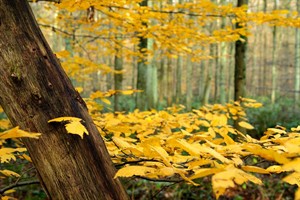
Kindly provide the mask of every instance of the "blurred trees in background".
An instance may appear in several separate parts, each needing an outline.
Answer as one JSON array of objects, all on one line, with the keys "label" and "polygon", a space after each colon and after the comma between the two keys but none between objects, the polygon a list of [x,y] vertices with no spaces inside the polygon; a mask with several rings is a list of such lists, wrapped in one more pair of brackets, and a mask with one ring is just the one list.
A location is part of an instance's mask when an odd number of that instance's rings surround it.
[{"label": "blurred trees in background", "polygon": [[[245,95],[253,97],[262,96],[268,96],[274,102],[283,97],[299,99],[299,73],[298,60],[296,55],[299,50],[297,35],[299,25],[296,1],[261,1],[249,0],[248,7],[243,6],[247,1],[239,1],[239,5],[225,0],[203,1],[188,0],[134,1],[124,1],[115,3],[108,1],[97,3],[86,1],[66,1],[56,5],[43,2],[31,4],[45,34],[62,61],[65,69],[73,79],[75,85],[84,88],[83,95],[87,96],[98,90],[102,91],[126,89],[137,89],[145,91],[137,94],[133,97],[127,98],[127,103],[118,93],[114,95],[114,110],[130,110],[137,108],[144,110],[152,108],[160,108],[174,104],[184,104],[189,111],[192,107],[205,103],[223,102],[234,99],[234,85],[240,84],[234,80],[234,70],[235,63],[239,64],[235,59],[235,51],[239,51],[235,43],[245,45],[248,40],[244,61],[245,80],[242,84],[245,89]],[[236,98],[242,95],[236,93]],[[235,79],[240,80],[244,78],[240,77]]]}]

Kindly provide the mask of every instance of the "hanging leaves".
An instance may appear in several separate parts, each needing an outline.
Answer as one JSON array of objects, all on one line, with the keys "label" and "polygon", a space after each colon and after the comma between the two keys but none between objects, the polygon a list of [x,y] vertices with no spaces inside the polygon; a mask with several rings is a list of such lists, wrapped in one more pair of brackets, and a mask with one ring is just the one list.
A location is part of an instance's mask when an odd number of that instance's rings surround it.
[{"label": "hanging leaves", "polygon": [[73,117],[61,117],[53,119],[52,119],[48,121],[48,123],[57,122],[63,122],[65,127],[67,131],[67,133],[79,135],[82,139],[83,137],[83,135],[86,134],[88,135],[88,132],[84,125],[82,125],[81,121],[83,121],[79,118]]},{"label": "hanging leaves", "polygon": [[19,138],[24,137],[25,137],[38,139],[41,134],[39,133],[32,133],[19,129],[18,125],[17,127],[14,128],[9,130],[2,133],[0,133],[0,139]]}]

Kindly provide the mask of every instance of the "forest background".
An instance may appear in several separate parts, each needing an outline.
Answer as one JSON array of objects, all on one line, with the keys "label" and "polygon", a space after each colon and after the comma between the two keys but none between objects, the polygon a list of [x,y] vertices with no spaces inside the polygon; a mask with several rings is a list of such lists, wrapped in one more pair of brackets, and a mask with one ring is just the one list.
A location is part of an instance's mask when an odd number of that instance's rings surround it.
[{"label": "forest background", "polygon": [[[235,86],[241,84],[243,97],[249,97],[264,103],[263,107],[247,111],[248,122],[255,127],[247,132],[254,138],[260,138],[267,129],[277,125],[288,128],[297,127],[299,123],[300,61],[300,38],[298,12],[300,8],[298,0],[280,1],[269,1],[249,0],[245,6],[236,7],[236,2],[223,0],[213,1],[170,0],[152,1],[111,2],[71,1],[66,0],[59,4],[37,1],[31,4],[32,9],[45,36],[77,89],[86,100],[91,111],[99,110],[103,113],[124,113],[150,110],[154,112],[168,108],[173,112],[188,112],[209,104],[232,105],[225,103],[240,99],[235,96]],[[246,46],[242,59],[243,66],[237,66],[236,48],[238,42]],[[236,70],[240,67],[245,70],[236,78]],[[164,186],[156,186],[158,193]],[[241,83],[236,83],[235,79],[243,79]],[[241,128],[249,128],[248,124]],[[170,195],[167,191],[164,195]]]},{"label": "forest background", "polygon": [[[83,88],[82,96],[88,97],[95,91],[112,91],[107,95],[112,105],[104,104],[105,110],[122,111],[132,111],[136,108],[142,110],[153,109],[161,109],[176,104],[184,105],[188,111],[208,103],[224,103],[234,99],[235,41],[242,36],[248,36],[247,49],[245,59],[246,66],[244,76],[245,96],[257,99],[265,103],[264,116],[260,118],[254,110],[252,122],[259,126],[260,132],[279,123],[283,125],[293,126],[298,125],[292,121],[297,112],[294,108],[297,104],[299,96],[299,60],[296,55],[299,50],[297,22],[292,20],[297,18],[297,1],[248,1],[248,12],[253,14],[244,20],[248,23],[248,27],[235,28],[236,18],[232,17],[240,10],[235,8],[234,1],[203,1],[199,2],[187,1],[168,1],[144,2],[146,6],[142,6],[140,19],[135,10],[134,6],[123,9],[117,6],[101,10],[94,9],[89,12],[83,9],[89,4],[81,5],[82,11],[72,12],[77,6],[67,2],[71,8],[63,10],[42,2],[32,5],[40,25],[52,48],[61,58],[64,68],[72,79],[75,86]],[[114,95],[117,90],[135,89],[145,91],[131,96],[125,96],[120,94]],[[64,8],[64,4],[59,7]]]}]

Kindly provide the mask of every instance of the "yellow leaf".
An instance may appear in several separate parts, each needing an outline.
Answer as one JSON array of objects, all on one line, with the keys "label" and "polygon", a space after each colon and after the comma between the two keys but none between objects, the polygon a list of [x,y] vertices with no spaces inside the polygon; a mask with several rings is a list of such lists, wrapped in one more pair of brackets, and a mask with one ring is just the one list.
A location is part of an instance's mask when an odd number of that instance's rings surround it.
[{"label": "yellow leaf", "polygon": [[242,121],[238,123],[240,127],[247,129],[254,129],[254,127],[250,124],[244,121]]},{"label": "yellow leaf", "polygon": [[0,174],[1,173],[6,176],[12,176],[19,177],[21,176],[17,173],[9,170],[3,169],[5,170],[0,170]]},{"label": "yellow leaf", "polygon": [[282,167],[282,170],[286,171],[290,171],[294,170],[300,173],[300,158],[297,158],[295,159],[290,162],[285,163]]},{"label": "yellow leaf", "polygon": [[174,175],[175,172],[173,168],[171,167],[162,167],[164,168],[160,168],[157,173],[158,173],[163,176],[170,176]]},{"label": "yellow leaf", "polygon": [[107,103],[105,104],[111,105],[111,102],[106,98],[100,98],[102,102]]},{"label": "yellow leaf", "polygon": [[11,127],[10,121],[6,119],[1,119],[0,122],[0,128],[4,130],[5,130]]},{"label": "yellow leaf", "polygon": [[196,161],[194,161],[187,163],[189,171],[191,169],[197,168],[195,167],[200,167],[204,165],[210,164],[214,161],[206,159],[205,159],[200,159]]},{"label": "yellow leaf", "polygon": [[92,93],[90,96],[91,99],[102,98],[104,97],[104,93],[100,91],[95,91],[97,92]]},{"label": "yellow leaf", "polygon": [[298,187],[295,193],[295,197],[294,198],[295,200],[299,200],[300,198],[300,188]]},{"label": "yellow leaf", "polygon": [[291,128],[292,131],[299,132],[300,130],[300,126],[297,126],[297,128]]},{"label": "yellow leaf", "polygon": [[134,91],[132,90],[123,90],[120,92],[124,95],[130,95],[134,93]]},{"label": "yellow leaf", "polygon": [[275,128],[268,128],[267,131],[270,131],[274,133],[286,134],[286,131],[281,129]]},{"label": "yellow leaf", "polygon": [[294,185],[292,184],[297,184],[298,187],[300,187],[300,174],[299,172],[295,172],[291,174],[290,174],[284,178],[282,180],[288,183]]},{"label": "yellow leaf", "polygon": [[73,134],[79,135],[82,139],[84,134],[84,133],[88,135],[88,131],[87,130],[81,123],[81,119],[80,118],[72,117],[60,117],[58,118],[52,119],[48,121],[48,123],[55,122],[68,122],[65,125],[65,127],[68,133]]},{"label": "yellow leaf", "polygon": [[[11,189],[4,192],[4,194],[10,194],[16,192],[16,190],[13,189]],[[12,200],[12,199],[9,199],[9,200]],[[13,198],[14,199],[14,198]]]},{"label": "yellow leaf", "polygon": [[201,168],[197,170],[195,170],[195,174],[194,174],[188,178],[191,179],[191,180],[200,178],[211,175],[212,174],[218,173],[219,172],[224,171],[224,169],[218,168]]},{"label": "yellow leaf", "polygon": [[118,147],[119,148],[124,149],[132,147],[132,145],[131,145],[127,142],[118,137],[114,137],[112,138],[114,142]]},{"label": "yellow leaf", "polygon": [[1,200],[18,200],[16,198],[9,196],[1,196]]},{"label": "yellow leaf", "polygon": [[231,163],[231,161],[230,160],[226,158],[222,155],[213,149],[208,147],[201,146],[200,148],[199,146],[199,150],[202,152],[209,153],[211,155],[224,163]]},{"label": "yellow leaf", "polygon": [[55,53],[58,58],[65,58],[69,56],[70,54],[70,52],[66,50],[62,50],[64,51],[57,52]]},{"label": "yellow leaf", "polygon": [[167,152],[162,147],[158,146],[151,146],[151,149],[155,151],[162,159],[164,163],[167,167],[171,167],[173,165],[171,165],[169,160],[168,158],[169,156]]},{"label": "yellow leaf", "polygon": [[2,133],[0,133],[0,139],[2,139],[17,138],[24,137],[35,138],[36,139],[42,134],[38,133],[32,133],[19,129],[19,127],[18,126],[14,128],[9,130]]},{"label": "yellow leaf", "polygon": [[269,166],[266,170],[272,173],[279,173],[283,172],[282,167],[278,165],[272,165],[274,166]]},{"label": "yellow leaf", "polygon": [[0,161],[1,163],[8,162],[11,160],[16,160],[16,158],[13,153],[18,152],[25,152],[26,150],[26,148],[0,148]]},{"label": "yellow leaf", "polygon": [[258,173],[263,174],[270,174],[268,173],[270,172],[265,169],[259,167],[253,166],[242,166],[241,169],[245,171]]},{"label": "yellow leaf", "polygon": [[147,176],[147,174],[154,173],[156,172],[156,169],[151,167],[139,166],[127,166],[118,170],[115,176],[115,178],[119,177],[123,177],[140,176]]},{"label": "yellow leaf", "polygon": [[254,176],[232,166],[233,165],[228,165],[230,166],[226,167],[226,170],[215,174],[212,178],[212,182],[214,193],[216,194],[217,198],[225,192],[226,188],[233,187],[234,187],[234,182],[237,184],[241,185],[243,183],[247,181],[250,181],[256,184],[262,185],[262,181]]},{"label": "yellow leaf", "polygon": [[76,87],[77,88],[75,88],[77,92],[78,90],[78,93],[82,93],[83,92],[83,88],[81,87]]},{"label": "yellow leaf", "polygon": [[22,154],[24,155],[21,155],[21,157],[30,162],[32,162],[31,158],[27,155],[26,154]]},{"label": "yellow leaf", "polygon": [[250,152],[263,158],[268,160],[272,160],[277,162],[281,164],[288,163],[290,160],[283,155],[273,150],[269,149],[265,149],[258,145],[250,144],[245,144],[244,143],[243,148]]},{"label": "yellow leaf", "polygon": [[178,147],[184,150],[190,154],[190,155],[195,156],[199,155],[200,153],[198,149],[194,147],[189,143],[183,140],[179,139],[171,139],[167,141],[170,146],[177,147]]}]

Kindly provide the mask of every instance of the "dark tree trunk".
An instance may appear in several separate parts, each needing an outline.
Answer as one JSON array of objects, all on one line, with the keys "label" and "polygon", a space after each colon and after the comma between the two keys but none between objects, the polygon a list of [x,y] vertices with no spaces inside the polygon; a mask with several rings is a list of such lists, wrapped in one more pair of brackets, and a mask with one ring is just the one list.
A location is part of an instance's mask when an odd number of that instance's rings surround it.
[{"label": "dark tree trunk", "polygon": [[[247,41],[247,37],[243,36],[241,36],[241,40],[236,41],[235,46],[235,66],[234,85],[234,99],[237,100],[241,97],[245,97],[245,90],[246,76],[245,71],[246,73],[246,57]],[[237,8],[248,4],[248,0],[238,0]],[[237,29],[243,27],[238,23],[236,26]]]},{"label": "dark tree trunk", "polygon": [[[52,52],[39,29],[28,4],[26,0],[0,0],[0,103],[14,126],[15,124],[28,131],[39,132],[43,134],[38,140],[28,139],[23,140],[30,154],[39,175],[41,183],[50,199],[76,199],[80,200],[107,199],[128,199],[125,191],[117,179],[113,179],[115,171],[104,143],[96,127],[88,113],[86,106],[82,99],[71,84],[55,56]],[[48,120],[63,116],[73,116],[83,119],[89,134],[82,139],[78,136],[67,134],[61,123],[49,124]]]},{"label": "dark tree trunk", "polygon": [[[240,97],[244,97],[245,95],[246,74],[246,59],[247,41],[247,37],[245,36],[241,36],[241,40],[236,41],[235,46],[235,64],[234,85],[234,99],[235,101],[239,100]],[[238,130],[243,133],[246,133],[246,129],[243,128],[239,126],[240,119],[239,119],[234,122],[234,127]],[[248,4],[248,0],[238,0],[237,7],[240,7]],[[237,22],[236,28],[242,28],[241,24]]]}]

